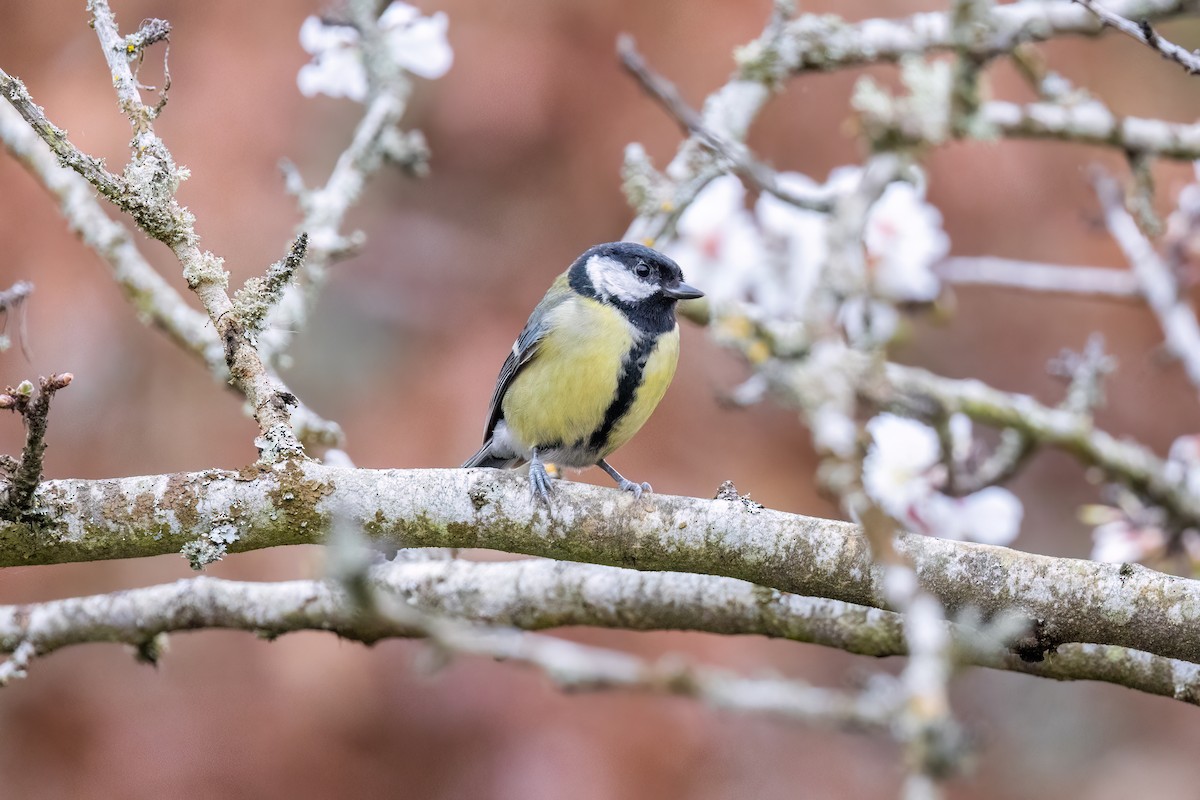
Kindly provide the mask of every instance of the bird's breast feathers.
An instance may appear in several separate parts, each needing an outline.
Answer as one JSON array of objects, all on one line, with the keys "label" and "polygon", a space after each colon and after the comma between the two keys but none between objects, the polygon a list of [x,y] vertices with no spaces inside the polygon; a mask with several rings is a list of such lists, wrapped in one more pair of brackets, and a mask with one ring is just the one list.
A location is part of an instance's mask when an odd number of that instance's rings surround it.
[{"label": "bird's breast feathers", "polygon": [[679,337],[677,327],[657,337],[646,357],[639,385],[624,413],[609,423],[604,442],[591,442],[617,404],[622,380],[629,380],[629,358],[644,338],[619,310],[586,297],[574,296],[550,310],[547,325],[553,333],[541,340],[537,355],[515,376],[502,401],[503,417],[515,445],[527,450],[532,447],[558,452],[546,459],[567,466],[587,466],[606,456],[634,435],[660,401],[674,373],[678,357]]}]

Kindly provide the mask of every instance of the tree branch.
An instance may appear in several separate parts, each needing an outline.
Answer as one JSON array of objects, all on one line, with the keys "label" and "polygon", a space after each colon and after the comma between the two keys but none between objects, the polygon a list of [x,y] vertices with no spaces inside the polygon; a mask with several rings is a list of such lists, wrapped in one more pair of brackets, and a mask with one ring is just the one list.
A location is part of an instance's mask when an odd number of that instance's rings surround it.
[{"label": "tree branch", "polygon": [[[97,481],[53,481],[42,484],[36,496],[40,524],[0,523],[0,566],[162,555],[200,543],[231,552],[322,541],[335,514],[343,515],[372,535],[404,547],[475,547],[616,566],[725,575],[784,591],[889,609],[866,539],[852,524],[744,507],[741,503],[655,495],[643,503],[602,488],[563,482],[551,515],[532,504],[522,477],[494,470],[371,471],[292,463],[269,469],[165,475]],[[904,535],[896,546],[912,560],[924,589],[941,600],[951,613],[975,607],[988,617],[1011,610],[1041,623],[1038,636],[1023,649],[1034,659],[1064,642],[1112,644],[1188,661],[1200,661],[1200,584],[1131,565],[1119,566],[1027,554],[1008,549]]]},{"label": "tree branch", "polygon": [[933,268],[938,276],[949,283],[961,285],[985,285],[1039,292],[1088,296],[1103,298],[1136,300],[1142,297],[1137,280],[1130,271],[1086,266],[1063,266],[993,257],[960,257],[947,258]]},{"label": "tree branch", "polygon": [[74,376],[70,373],[40,378],[36,393],[32,384],[26,380],[18,388],[8,387],[5,393],[0,395],[0,408],[13,410],[22,417],[26,430],[26,437],[19,462],[12,469],[6,494],[0,505],[0,517],[16,521],[25,518],[34,506],[34,494],[42,477],[43,459],[46,448],[45,439],[50,402],[55,393],[71,384]]},{"label": "tree branch", "polygon": [[[739,51],[738,60],[742,75],[777,82],[791,75],[812,71],[824,71],[881,62],[897,61],[906,56],[959,49],[984,60],[1009,52],[1022,43],[1044,41],[1066,34],[1098,35],[1104,28],[1103,23],[1083,8],[1070,2],[1043,2],[1039,0],[1024,0],[1009,4],[998,4],[990,10],[984,23],[989,34],[962,45],[955,40],[953,18],[951,12],[928,12],[897,19],[873,19],[851,23],[833,15],[803,15],[787,24],[778,47],[771,49],[751,45]],[[1197,10],[1196,0],[1113,0],[1108,7],[1115,13],[1148,21]]]},{"label": "tree branch", "polygon": [[1093,185],[1102,208],[1109,231],[1124,253],[1148,303],[1158,319],[1163,331],[1167,348],[1181,363],[1189,379],[1196,388],[1200,390],[1200,323],[1186,298],[1181,297],[1176,277],[1138,227],[1137,223],[1125,208],[1124,194],[1117,182],[1097,167],[1092,174]]},{"label": "tree branch", "polygon": [[779,182],[775,171],[755,158],[749,149],[741,142],[728,139],[708,129],[701,115],[688,106],[672,83],[649,68],[630,35],[623,35],[618,38],[617,51],[624,67],[639,83],[645,92],[658,102],[689,136],[693,137],[729,163],[733,171],[745,179],[753,186],[797,207],[817,211],[829,211],[832,205],[832,198],[818,193],[801,194],[785,187]]},{"label": "tree branch", "polygon": [[1148,20],[1143,18],[1140,24],[1132,21],[1091,0],[1074,0],[1108,25],[1152,49],[1156,50],[1162,57],[1180,64],[1190,74],[1200,73],[1200,58],[1193,52],[1162,38],[1151,26]]},{"label": "tree branch", "polygon": [[[907,654],[902,618],[895,613],[834,601],[775,592],[745,582],[716,576],[634,570],[538,559],[496,563],[443,560],[400,561],[372,567],[368,576],[374,587],[429,614],[485,625],[536,631],[572,626],[589,626],[628,630],[687,630],[729,635],[762,635],[825,646],[876,657]],[[0,652],[14,653],[25,647],[24,662],[76,644],[119,641],[144,651],[162,634],[203,629],[241,630],[272,638],[294,631],[323,630],[364,643],[420,634],[403,624],[359,613],[345,593],[325,580],[250,583],[201,577],[147,588],[0,608]],[[980,632],[948,623],[961,662],[1060,680],[1097,680],[1200,704],[1200,667],[1118,647],[1066,644],[1042,662],[1028,662],[994,647],[979,646]]]},{"label": "tree branch", "polygon": [[[231,384],[224,348],[207,315],[192,308],[183,298],[149,263],[137,248],[130,230],[124,225],[109,218],[103,210],[87,180],[75,171],[61,165],[53,152],[23,120],[15,108],[0,103],[0,142],[58,202],[60,211],[72,231],[110,267],[113,278],[142,321],[161,330],[177,345],[204,364],[219,385],[240,392],[240,387]],[[306,444],[342,445],[342,434],[337,424],[324,420],[301,402],[293,411],[293,426],[298,437]]]}]

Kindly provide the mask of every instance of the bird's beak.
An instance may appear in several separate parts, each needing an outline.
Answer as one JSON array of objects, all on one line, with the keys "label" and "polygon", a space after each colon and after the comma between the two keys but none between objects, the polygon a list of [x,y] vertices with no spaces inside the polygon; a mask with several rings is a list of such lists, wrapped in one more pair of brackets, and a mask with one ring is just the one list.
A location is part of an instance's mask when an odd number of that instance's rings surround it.
[{"label": "bird's beak", "polygon": [[662,293],[667,297],[678,300],[685,300],[696,299],[704,296],[704,293],[693,287],[683,282],[678,282],[663,286]]}]

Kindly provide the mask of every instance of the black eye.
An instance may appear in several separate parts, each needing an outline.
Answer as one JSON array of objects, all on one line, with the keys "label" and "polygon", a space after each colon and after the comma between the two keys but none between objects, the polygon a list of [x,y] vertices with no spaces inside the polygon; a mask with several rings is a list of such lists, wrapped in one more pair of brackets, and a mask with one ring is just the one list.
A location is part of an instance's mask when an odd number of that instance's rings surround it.
[{"label": "black eye", "polygon": [[639,262],[635,270],[637,276],[644,279],[649,277],[651,273],[651,268],[643,262]]}]

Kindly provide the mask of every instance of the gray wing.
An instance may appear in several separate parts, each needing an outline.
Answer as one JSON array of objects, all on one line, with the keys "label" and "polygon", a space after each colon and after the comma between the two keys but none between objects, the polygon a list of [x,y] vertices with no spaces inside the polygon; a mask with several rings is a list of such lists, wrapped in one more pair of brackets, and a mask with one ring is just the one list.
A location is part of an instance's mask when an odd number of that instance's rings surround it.
[{"label": "gray wing", "polygon": [[490,404],[484,440],[486,446],[502,414],[502,401],[516,374],[536,356],[541,341],[548,331],[548,316],[553,309],[575,296],[569,287],[565,272],[555,282],[542,300],[534,310],[501,368]]},{"label": "gray wing", "polygon": [[502,414],[501,405],[504,397],[513,380],[522,368],[533,359],[537,352],[539,344],[547,330],[544,315],[537,315],[529,320],[519,336],[501,368],[489,407],[488,418],[483,441],[489,440]]}]

